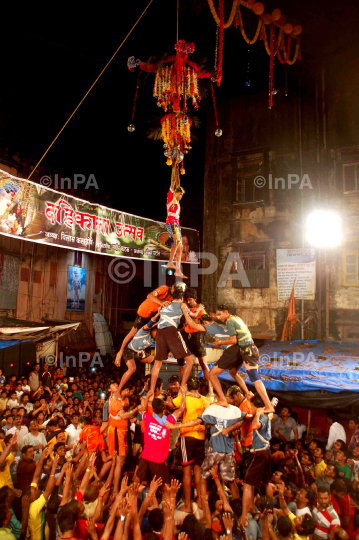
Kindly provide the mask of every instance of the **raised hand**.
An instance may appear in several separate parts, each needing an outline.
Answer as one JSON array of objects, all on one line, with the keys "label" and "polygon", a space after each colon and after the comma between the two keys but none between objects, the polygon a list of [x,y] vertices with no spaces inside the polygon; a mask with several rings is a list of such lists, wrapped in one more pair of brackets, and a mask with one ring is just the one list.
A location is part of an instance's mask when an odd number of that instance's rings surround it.
[{"label": "raised hand", "polygon": [[170,488],[170,494],[172,498],[175,498],[177,493],[180,488],[182,484],[176,479],[172,479],[171,481]]},{"label": "raised hand", "polygon": [[[121,483],[120,493],[121,493],[123,497],[124,495],[128,490],[128,476],[124,476]],[[119,456],[116,456],[116,460],[117,458]]]},{"label": "raised hand", "polygon": [[218,465],[216,464],[215,463],[209,471],[212,476],[213,477],[218,476]]},{"label": "raised hand", "polygon": [[224,513],[222,519],[223,519],[223,523],[225,527],[226,531],[228,535],[232,533],[233,528],[234,520],[230,513]]},{"label": "raised hand", "polygon": [[157,489],[162,485],[162,479],[160,476],[157,480],[155,475],[152,480],[148,491],[148,495],[149,497],[153,497],[156,493]]},{"label": "raised hand", "polygon": [[126,517],[129,512],[131,508],[131,506],[128,500],[129,499],[124,498],[123,499],[119,501],[119,503],[117,513],[117,517],[123,516]]}]

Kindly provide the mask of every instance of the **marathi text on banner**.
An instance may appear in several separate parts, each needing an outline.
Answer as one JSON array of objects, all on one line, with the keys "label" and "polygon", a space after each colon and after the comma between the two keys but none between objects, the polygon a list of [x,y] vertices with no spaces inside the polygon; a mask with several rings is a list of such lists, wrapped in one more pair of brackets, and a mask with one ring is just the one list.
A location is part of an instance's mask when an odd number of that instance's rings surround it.
[{"label": "marathi text on banner", "polygon": [[285,300],[289,299],[293,286],[295,280],[294,294],[296,299],[311,300],[315,300],[316,271],[315,249],[276,249],[277,259],[277,280],[278,300]]},{"label": "marathi text on banner", "polygon": [[[72,249],[117,256],[162,261],[168,261],[171,245],[168,232],[164,223],[155,221],[101,206],[58,192],[35,183],[14,177],[0,170],[0,233],[40,243],[51,244]],[[195,229],[182,228],[183,250],[182,262],[198,264],[199,234]],[[26,187],[22,191],[20,200],[19,193],[22,187]]]}]

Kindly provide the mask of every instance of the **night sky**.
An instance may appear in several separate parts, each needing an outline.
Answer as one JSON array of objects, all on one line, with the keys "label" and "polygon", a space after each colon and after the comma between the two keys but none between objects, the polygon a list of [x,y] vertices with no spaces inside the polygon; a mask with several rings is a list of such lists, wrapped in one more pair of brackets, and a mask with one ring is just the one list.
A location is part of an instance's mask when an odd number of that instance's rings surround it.
[{"label": "night sky", "polygon": [[[18,150],[23,157],[39,158],[123,39],[147,4],[147,0],[137,0],[132,2],[72,3],[30,4],[14,5],[3,13],[1,34],[0,147],[10,146],[10,154]],[[166,165],[161,142],[148,141],[147,134],[151,121],[160,112],[152,95],[154,75],[142,75],[135,120],[136,131],[132,134],[126,130],[131,118],[137,75],[128,71],[126,64],[128,57],[133,55],[145,62],[151,56],[173,51],[176,40],[176,0],[154,0],[145,15],[46,157],[45,164],[68,176],[75,174],[95,175],[100,191],[110,196],[109,207],[162,221],[166,218],[166,195],[170,182],[171,169]],[[345,46],[345,32],[356,32],[357,9],[351,0],[343,7],[334,1],[300,2],[295,0],[289,4],[279,1],[263,2],[269,12],[278,6],[287,16],[288,22],[303,24],[303,62],[291,68],[290,81],[295,80],[299,70],[307,69],[309,73],[319,49],[324,54],[330,54],[330,48]],[[254,94],[268,85],[268,58],[261,41],[253,46],[248,57],[247,47],[238,29],[225,30],[224,53],[224,79],[222,87],[216,91],[219,104],[230,96],[250,92]],[[183,200],[182,225],[202,229],[203,198],[207,113],[213,114],[210,93],[202,100],[198,115],[201,121],[198,138],[185,160],[186,175],[181,178],[186,194]],[[198,56],[205,59],[213,66],[216,27],[206,0],[180,0],[179,38],[195,42]],[[248,58],[250,62],[251,88],[245,87]],[[283,70],[279,66],[275,73],[280,88],[283,81]],[[250,30],[256,24],[253,16],[246,21]],[[226,16],[233,3],[226,0]]]}]

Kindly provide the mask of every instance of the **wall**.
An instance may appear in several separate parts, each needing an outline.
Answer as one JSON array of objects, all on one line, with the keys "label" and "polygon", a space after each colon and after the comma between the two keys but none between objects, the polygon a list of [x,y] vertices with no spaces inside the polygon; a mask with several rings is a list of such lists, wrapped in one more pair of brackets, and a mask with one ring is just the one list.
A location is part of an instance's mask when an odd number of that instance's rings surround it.
[{"label": "wall", "polygon": [[[277,300],[276,271],[276,248],[302,248],[303,228],[306,217],[314,208],[323,207],[332,209],[342,216],[343,234],[342,245],[325,253],[317,252],[317,292],[315,300],[304,304],[305,338],[318,338],[325,327],[325,264],[330,268],[330,333],[334,338],[359,337],[359,166],[357,189],[350,193],[343,193],[343,165],[359,160],[359,105],[355,95],[358,77],[356,67],[359,57],[359,49],[352,48],[349,55],[340,51],[316,67],[313,72],[299,77],[286,98],[282,87],[274,98],[274,107],[269,111],[267,92],[262,92],[235,96],[218,103],[220,123],[224,135],[219,139],[213,136],[215,127],[213,116],[209,116],[208,123],[205,180],[204,230],[204,251],[215,253],[219,260],[219,268],[215,274],[203,277],[203,301],[212,309],[222,302],[245,320],[255,337],[280,337],[289,302]],[[265,287],[237,288],[230,278],[224,288],[217,285],[228,253],[235,251],[242,255],[245,249],[256,250],[266,253],[266,263],[269,269],[269,284]],[[269,174],[287,179],[288,174],[309,175],[311,186],[304,189],[286,184],[286,189],[268,189]],[[344,285],[343,257],[348,249],[357,253],[357,283],[353,286]],[[251,201],[244,198],[238,179],[249,166],[246,160],[253,159],[253,176],[245,180],[245,188],[250,183]],[[256,174],[263,176],[268,181],[264,188],[254,188],[253,183]],[[300,338],[300,328],[297,323],[293,337]],[[300,301],[296,301],[296,312],[300,315]]]}]

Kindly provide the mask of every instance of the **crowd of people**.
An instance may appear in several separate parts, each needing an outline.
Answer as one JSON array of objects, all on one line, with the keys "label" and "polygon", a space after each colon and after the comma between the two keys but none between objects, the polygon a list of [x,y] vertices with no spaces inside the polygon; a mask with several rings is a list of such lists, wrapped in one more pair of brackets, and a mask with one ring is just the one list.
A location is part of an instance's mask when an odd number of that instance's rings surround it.
[{"label": "crowd of people", "polygon": [[[110,360],[100,368],[60,367],[36,364],[29,375],[4,377],[0,372],[1,397],[0,462],[0,540],[28,539],[33,540],[109,540],[171,540],[175,537],[181,540],[311,540],[359,540],[359,418],[352,417],[346,429],[353,431],[347,441],[346,430],[334,413],[327,414],[330,427],[327,439],[313,439],[288,406],[270,401],[258,375],[258,354],[248,329],[240,318],[231,316],[224,305],[209,315],[197,300],[196,291],[180,284],[176,286],[157,289],[140,305],[134,328],[125,339],[116,359],[118,370]],[[223,348],[223,354],[210,371],[206,365],[206,329],[215,320],[228,330],[221,340],[215,337],[214,345]],[[160,369],[170,350],[178,360],[181,374],[169,377],[168,388],[164,389]],[[226,387],[217,376],[229,369],[235,384]],[[202,379],[193,375],[193,356],[197,357],[203,369]],[[251,392],[238,372],[243,363],[253,386]],[[144,375],[142,363],[152,364],[151,373]],[[156,352],[152,355],[150,346],[156,343]]]}]

